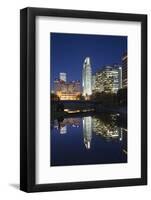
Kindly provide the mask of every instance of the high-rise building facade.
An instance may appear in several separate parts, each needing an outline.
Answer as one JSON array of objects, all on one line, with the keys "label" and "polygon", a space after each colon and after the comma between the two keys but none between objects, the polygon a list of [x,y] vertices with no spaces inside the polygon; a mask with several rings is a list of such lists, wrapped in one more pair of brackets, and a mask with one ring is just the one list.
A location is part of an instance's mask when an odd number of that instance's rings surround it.
[{"label": "high-rise building facade", "polygon": [[128,83],[127,78],[127,64],[128,60],[127,53],[125,53],[122,58],[122,86],[123,88],[127,87],[127,81]]},{"label": "high-rise building facade", "polygon": [[120,90],[123,86],[122,79],[122,66],[118,66],[119,78],[119,88]]},{"label": "high-rise building facade", "polygon": [[92,93],[94,91],[95,87],[96,75],[92,75]]},{"label": "high-rise building facade", "polygon": [[67,80],[67,78],[66,73],[62,72],[58,75],[60,76],[60,80],[66,82]]},{"label": "high-rise building facade", "polygon": [[108,93],[117,93],[117,92],[121,87],[122,89],[122,70],[121,66],[117,65],[113,65],[115,66],[106,66],[102,69],[96,73],[95,84],[94,92],[99,92],[99,93],[103,92]]},{"label": "high-rise building facade", "polygon": [[117,93],[118,90],[122,88],[122,67],[119,65],[113,65],[112,71],[113,81],[113,88],[112,92],[115,93]]},{"label": "high-rise building facade", "polygon": [[91,95],[92,93],[92,71],[91,67],[90,58],[88,57],[86,57],[83,64],[83,68],[82,79],[83,95],[84,96],[86,97]]}]

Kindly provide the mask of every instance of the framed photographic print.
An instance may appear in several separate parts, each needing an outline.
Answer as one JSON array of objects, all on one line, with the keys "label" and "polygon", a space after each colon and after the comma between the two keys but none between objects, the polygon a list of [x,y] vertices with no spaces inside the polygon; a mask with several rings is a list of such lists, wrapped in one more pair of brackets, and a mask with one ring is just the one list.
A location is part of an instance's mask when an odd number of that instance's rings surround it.
[{"label": "framed photographic print", "polygon": [[21,10],[20,15],[20,119],[20,189],[27,192],[32,192],[62,190],[128,186],[137,185],[147,185],[147,16],[142,14],[130,14],[84,11],[55,9],[39,8],[26,8]]}]

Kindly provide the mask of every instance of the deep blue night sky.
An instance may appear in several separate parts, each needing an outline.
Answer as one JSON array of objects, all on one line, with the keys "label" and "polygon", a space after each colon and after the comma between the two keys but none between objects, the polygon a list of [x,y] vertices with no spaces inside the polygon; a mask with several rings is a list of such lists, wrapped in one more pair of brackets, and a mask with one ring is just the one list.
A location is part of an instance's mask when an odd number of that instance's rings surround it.
[{"label": "deep blue night sky", "polygon": [[82,72],[83,64],[85,57],[90,57],[91,61],[92,72],[93,74],[99,69],[105,65],[121,64],[121,58],[124,53],[127,52],[127,36],[114,36],[98,35],[76,34],[53,33],[50,34],[51,61],[50,65],[51,69],[51,83],[53,83],[54,79],[59,77],[60,72],[67,72],[67,81],[78,80],[82,81]]}]

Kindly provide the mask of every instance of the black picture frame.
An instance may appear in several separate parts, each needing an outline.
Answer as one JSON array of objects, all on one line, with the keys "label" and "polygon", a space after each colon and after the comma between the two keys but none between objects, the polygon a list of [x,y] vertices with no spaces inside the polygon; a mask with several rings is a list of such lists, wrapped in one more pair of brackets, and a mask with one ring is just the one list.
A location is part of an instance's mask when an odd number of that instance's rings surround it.
[{"label": "black picture frame", "polygon": [[[147,185],[147,15],[139,14],[130,14],[120,13],[102,12],[69,10],[59,9],[37,8],[28,7],[21,10],[20,13],[20,190],[27,192],[34,192],[51,191],[64,190],[85,189],[94,188],[117,187],[125,186],[142,185]],[[110,180],[91,181],[79,182],[61,183],[39,184],[35,184],[35,173],[36,169],[35,156],[36,152],[35,147],[35,129],[35,110],[36,112],[35,103],[36,99],[35,90],[36,85],[35,84],[36,77],[35,73],[36,69],[35,60],[35,20],[37,16],[49,16],[71,18],[96,19],[111,20],[115,20],[137,22],[141,22],[141,156],[141,178],[124,179]]]}]

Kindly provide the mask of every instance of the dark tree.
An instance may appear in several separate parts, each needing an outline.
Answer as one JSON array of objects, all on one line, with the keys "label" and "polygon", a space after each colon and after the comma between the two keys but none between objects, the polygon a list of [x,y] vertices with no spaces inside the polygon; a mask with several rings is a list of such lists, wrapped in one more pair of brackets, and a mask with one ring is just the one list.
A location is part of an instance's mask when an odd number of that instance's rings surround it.
[{"label": "dark tree", "polygon": [[118,89],[117,98],[120,105],[127,105],[127,87],[125,88],[123,88],[119,90]]}]

